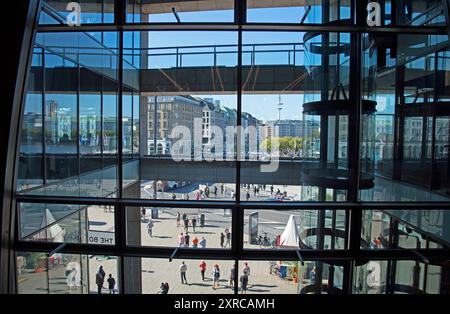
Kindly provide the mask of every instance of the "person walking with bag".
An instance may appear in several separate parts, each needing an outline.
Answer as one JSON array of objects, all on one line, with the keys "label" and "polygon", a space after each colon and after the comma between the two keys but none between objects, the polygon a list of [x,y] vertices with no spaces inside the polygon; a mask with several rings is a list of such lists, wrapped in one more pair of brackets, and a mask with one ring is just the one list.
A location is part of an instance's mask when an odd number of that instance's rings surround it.
[{"label": "person walking with bag", "polygon": [[213,289],[216,290],[219,286],[220,272],[219,265],[215,263],[212,274],[213,278]]}]

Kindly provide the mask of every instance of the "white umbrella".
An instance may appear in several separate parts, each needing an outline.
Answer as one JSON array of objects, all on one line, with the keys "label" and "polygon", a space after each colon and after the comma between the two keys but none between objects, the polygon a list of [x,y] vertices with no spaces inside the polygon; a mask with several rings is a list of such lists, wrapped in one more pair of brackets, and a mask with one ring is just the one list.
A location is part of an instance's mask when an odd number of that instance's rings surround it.
[{"label": "white umbrella", "polygon": [[290,215],[288,222],[283,232],[280,237],[280,246],[298,247],[299,245],[299,237],[297,227],[294,219],[294,215]]}]

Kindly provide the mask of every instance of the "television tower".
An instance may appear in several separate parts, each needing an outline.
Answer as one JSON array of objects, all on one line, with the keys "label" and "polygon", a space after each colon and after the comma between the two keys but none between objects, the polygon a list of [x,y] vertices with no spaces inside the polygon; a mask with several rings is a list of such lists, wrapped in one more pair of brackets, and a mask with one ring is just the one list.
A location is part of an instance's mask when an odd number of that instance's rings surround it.
[{"label": "television tower", "polygon": [[281,101],[281,95],[279,95],[279,102],[277,107],[278,113],[278,121],[282,120],[281,119],[281,112],[283,108],[283,103]]}]

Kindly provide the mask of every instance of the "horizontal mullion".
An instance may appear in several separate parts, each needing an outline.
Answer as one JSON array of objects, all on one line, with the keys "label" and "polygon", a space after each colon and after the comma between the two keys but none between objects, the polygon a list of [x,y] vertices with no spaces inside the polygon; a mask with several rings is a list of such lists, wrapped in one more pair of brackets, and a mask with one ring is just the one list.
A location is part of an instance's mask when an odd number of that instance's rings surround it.
[{"label": "horizontal mullion", "polygon": [[[59,250],[58,253],[73,254],[103,255],[133,257],[166,258],[171,257],[175,250],[178,250],[176,255],[173,256],[174,259],[184,258],[201,259],[213,258],[228,259],[269,260],[298,260],[297,250],[246,250],[246,249],[235,251],[220,249],[200,249],[177,248],[155,247],[142,247],[128,246],[121,249],[115,245],[109,246],[66,243],[66,245]],[[352,260],[359,261],[382,260],[416,260],[420,261],[418,254],[427,258],[432,262],[448,260],[450,257],[450,249],[375,249],[371,250],[360,250],[356,253],[352,253],[348,250],[298,250],[301,256],[304,261],[347,261]],[[17,241],[15,245],[15,251],[28,251],[50,253],[60,246],[60,243],[49,243]]]},{"label": "horizontal mullion", "polygon": [[364,210],[371,210],[394,209],[417,210],[424,209],[422,210],[437,209],[450,210],[450,202],[379,202],[381,203],[373,202],[361,202],[360,205]]},{"label": "horizontal mullion", "polygon": [[348,209],[362,207],[357,203],[348,203],[296,202],[283,203],[277,202],[245,202],[237,203],[233,201],[180,201],[164,200],[142,199],[128,199],[106,198],[74,197],[48,196],[43,197],[35,195],[16,195],[17,202],[22,203],[57,204],[92,205],[109,205],[113,206],[118,205],[136,207],[146,206],[151,207],[186,208],[215,208],[222,209],[227,208],[273,210],[283,210],[336,209]]},{"label": "horizontal mullion", "polygon": [[[448,34],[445,26],[423,26],[419,27],[403,26],[385,26],[375,27],[351,25],[302,24],[303,25],[292,24],[265,23],[253,24],[242,24],[242,31],[282,31],[305,32],[332,32],[375,33],[388,33],[393,35],[400,34],[409,34],[444,35]],[[235,23],[181,23],[177,24],[169,23],[154,23],[150,24],[140,23],[131,23],[122,25],[112,24],[85,24],[80,26],[54,25],[40,25],[37,29],[38,32],[84,32],[107,31],[187,31],[197,30],[210,31],[238,31],[239,25]]]},{"label": "horizontal mullion", "polygon": [[228,208],[251,209],[270,209],[281,210],[304,209],[355,209],[357,208],[365,210],[400,209],[439,209],[450,210],[450,202],[365,202],[353,203],[339,202],[341,203],[325,202],[243,202],[237,203],[233,201],[182,201],[143,199],[123,199],[111,198],[56,196],[24,195],[15,195],[18,202],[59,204],[102,205],[112,205],[139,206],[195,208],[199,207],[210,208]]},{"label": "horizontal mullion", "polygon": [[265,23],[259,24],[246,24],[241,27],[245,31],[286,31],[309,32],[331,32],[374,33],[388,33],[393,35],[400,34],[428,34],[426,35],[440,34],[444,35],[448,34],[445,26],[423,26],[419,27],[403,26],[385,26],[375,27],[352,25],[337,25],[315,24],[307,24],[297,25],[293,24]]}]

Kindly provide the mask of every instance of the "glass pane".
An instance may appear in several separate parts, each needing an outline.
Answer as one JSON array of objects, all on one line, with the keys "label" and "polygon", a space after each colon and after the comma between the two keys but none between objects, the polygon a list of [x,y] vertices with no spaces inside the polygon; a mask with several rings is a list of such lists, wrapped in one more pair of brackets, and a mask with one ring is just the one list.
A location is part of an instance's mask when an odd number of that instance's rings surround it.
[{"label": "glass pane", "polygon": [[[219,260],[183,259],[175,259],[169,262],[165,259],[149,258],[130,258],[125,258],[125,263],[133,263],[141,265],[141,276],[135,279],[141,281],[142,288],[132,293],[153,294],[234,294],[234,289],[233,282],[230,282],[230,275],[234,266],[234,261]],[[185,274],[184,278],[181,273]],[[167,285],[165,289],[164,285]]]},{"label": "glass pane", "polygon": [[[65,32],[63,33],[37,33],[35,51],[31,69],[31,80],[28,86],[24,115],[24,132],[21,139],[21,159],[17,189],[23,193],[39,195],[76,196],[112,196],[116,189],[117,103],[117,33],[101,33]],[[31,163],[41,166],[30,167]]]},{"label": "glass pane", "polygon": [[437,26],[446,24],[445,15],[445,9],[443,1],[435,0],[414,0],[398,3],[393,0],[385,0],[377,2],[380,3],[381,15],[381,25],[395,25],[416,26],[418,27],[423,26]]},{"label": "glass pane", "polygon": [[324,24],[330,22],[341,21],[349,24],[350,16],[350,12],[351,0],[324,1],[320,0],[281,0],[273,1],[247,0],[247,21],[253,23],[292,23],[296,24],[301,23],[311,23]]},{"label": "glass pane", "polygon": [[[104,294],[113,293],[118,293],[120,288],[120,283],[118,279],[118,261],[117,257],[111,256],[102,256],[55,253],[50,256],[46,253],[34,252],[17,252],[16,261],[18,280],[18,294],[87,294],[100,293]],[[98,287],[96,283],[102,283],[104,287]]]},{"label": "glass pane", "polygon": [[115,241],[114,223],[114,211],[112,207],[107,206],[67,205],[57,204],[45,204],[19,203],[20,240],[65,243],[78,243],[104,245],[114,245]]},{"label": "glass pane", "polygon": [[114,23],[114,10],[115,0],[80,0],[76,2],[80,6],[74,7],[73,1],[65,0],[45,0],[43,3],[43,7],[40,18],[39,24],[43,25],[48,24],[67,24],[71,26],[73,25],[99,23]]},{"label": "glass pane", "polygon": [[48,280],[45,261],[47,256],[45,253],[29,252],[17,252],[16,257],[17,288],[17,292],[20,294],[49,294],[48,285]]},{"label": "glass pane", "polygon": [[[375,102],[376,109],[372,114],[363,119],[362,164],[369,176],[374,178],[373,184],[362,190],[360,195],[364,201],[448,201],[448,156],[447,152],[449,127],[446,118],[450,115],[446,77],[448,69],[447,54],[448,36],[432,35],[412,35],[400,34],[393,36],[385,36],[370,34],[364,34],[363,39],[364,54],[363,65],[363,89],[364,101]],[[426,4],[421,1],[412,1],[413,6],[419,3]]]},{"label": "glass pane", "polygon": [[242,139],[245,149],[241,155],[241,200],[254,201],[346,201],[349,175],[347,158],[349,117],[351,110],[351,104],[348,100],[349,90],[349,58],[348,53],[350,37],[348,33],[319,33],[307,32],[303,33],[283,32],[244,32],[243,37],[243,85],[242,112],[249,118],[242,121],[244,127]]},{"label": "glass pane", "polygon": [[346,239],[347,235],[346,230],[346,210],[291,210],[287,211],[273,210],[245,210],[244,219],[244,248],[253,249],[281,249],[292,250],[301,249],[308,250],[312,249],[331,250],[346,249]]},{"label": "glass pane", "polygon": [[19,166],[17,182],[17,190],[27,190],[43,184],[44,177],[43,170],[43,145],[44,141],[43,124],[43,71],[41,70],[43,62],[43,49],[35,48],[33,54],[31,68],[25,101],[25,107],[23,113],[23,119],[20,142],[20,147]]},{"label": "glass pane", "polygon": [[153,0],[147,1],[127,0],[127,13],[126,20],[130,23],[177,23],[200,22],[208,22],[212,23],[225,22],[234,22],[234,0],[210,0],[206,1],[202,0],[181,0],[169,1]]},{"label": "glass pane", "polygon": [[362,233],[361,248],[380,249],[397,248],[418,249],[442,247],[448,247],[450,239],[446,225],[446,221],[450,217],[446,210],[385,210],[381,211],[375,210],[367,210],[363,211],[363,226]]},{"label": "glass pane", "polygon": [[240,294],[297,294],[298,284],[298,278],[299,262],[293,261],[239,261],[239,281],[238,285]]},{"label": "glass pane", "polygon": [[386,292],[388,262],[389,261],[371,261],[359,266],[355,267],[355,275],[353,281],[353,294],[385,294]]},{"label": "glass pane", "polygon": [[180,247],[196,249],[209,248],[231,248],[231,238],[232,240],[231,225],[232,216],[230,209],[203,209],[173,208],[139,207],[127,207],[127,241],[129,245],[148,246]]},{"label": "glass pane", "polygon": [[123,97],[123,113],[124,197],[181,200],[229,200],[235,198],[235,161],[237,130],[236,67],[237,63],[237,33],[231,32],[175,31],[165,32],[151,31],[153,32],[124,32],[124,74],[126,87]]}]

